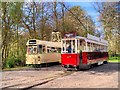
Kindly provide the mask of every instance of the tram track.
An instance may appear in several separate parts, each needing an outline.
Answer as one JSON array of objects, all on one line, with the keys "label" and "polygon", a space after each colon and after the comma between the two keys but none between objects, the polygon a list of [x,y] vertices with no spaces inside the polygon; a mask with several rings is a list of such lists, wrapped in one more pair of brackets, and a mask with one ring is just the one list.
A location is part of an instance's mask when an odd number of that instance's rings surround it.
[{"label": "tram track", "polygon": [[66,73],[62,74],[59,76],[54,77],[50,79],[37,84],[31,85],[31,86],[20,89],[21,90],[34,88],[36,86],[42,85],[52,81],[58,78],[66,76],[72,74],[74,72],[64,72]]},{"label": "tram track", "polygon": [[[8,88],[19,88],[20,90],[23,90],[23,89],[30,89],[30,88],[33,88],[37,86],[42,85],[52,81],[58,78],[64,77],[64,76],[67,76],[75,72],[75,71],[65,71],[64,69],[63,73],[57,73],[57,74],[55,74],[54,76],[48,77],[48,78],[40,79],[38,80],[38,79],[36,79],[34,81],[32,80],[33,81],[25,82],[25,83],[18,83],[18,84],[14,84],[14,85],[7,86],[2,88],[2,89],[8,89]],[[31,84],[31,82],[33,83]],[[20,87],[20,88],[19,88]]]}]

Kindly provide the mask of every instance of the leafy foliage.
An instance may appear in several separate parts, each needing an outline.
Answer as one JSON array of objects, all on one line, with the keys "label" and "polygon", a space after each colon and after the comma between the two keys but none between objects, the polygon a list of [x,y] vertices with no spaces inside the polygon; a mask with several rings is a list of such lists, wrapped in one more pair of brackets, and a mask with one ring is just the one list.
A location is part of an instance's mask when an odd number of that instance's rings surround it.
[{"label": "leafy foliage", "polygon": [[102,23],[104,30],[105,35],[105,39],[107,39],[109,43],[109,53],[114,54],[120,53],[120,46],[119,48],[120,42],[120,38],[119,40],[120,36],[119,21],[118,22],[119,18],[119,14],[120,14],[119,10],[120,6],[119,8],[119,2],[100,2],[98,3],[99,2],[95,3],[95,7],[96,9],[100,14],[100,22]]},{"label": "leafy foliage", "polygon": [[20,57],[11,56],[7,58],[6,63],[6,67],[9,68],[13,68],[17,66],[22,66],[23,64],[23,62],[22,62]]}]

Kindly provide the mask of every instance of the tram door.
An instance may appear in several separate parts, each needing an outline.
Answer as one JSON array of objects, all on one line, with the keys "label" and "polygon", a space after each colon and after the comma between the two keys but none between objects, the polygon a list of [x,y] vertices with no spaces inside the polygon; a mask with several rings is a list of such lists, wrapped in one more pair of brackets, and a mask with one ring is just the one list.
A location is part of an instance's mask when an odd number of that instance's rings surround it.
[{"label": "tram door", "polygon": [[80,51],[79,56],[79,64],[82,64],[82,51]]}]

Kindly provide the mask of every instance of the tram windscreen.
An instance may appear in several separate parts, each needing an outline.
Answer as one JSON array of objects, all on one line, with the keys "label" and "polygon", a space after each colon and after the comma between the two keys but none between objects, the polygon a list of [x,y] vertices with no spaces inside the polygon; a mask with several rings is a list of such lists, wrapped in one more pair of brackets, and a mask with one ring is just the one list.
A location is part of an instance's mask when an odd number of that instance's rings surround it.
[{"label": "tram windscreen", "polygon": [[65,40],[64,42],[63,40],[63,45],[62,49],[64,53],[75,53],[75,40]]},{"label": "tram windscreen", "polygon": [[37,49],[36,46],[28,46],[27,51],[28,54],[36,54],[37,53]]}]

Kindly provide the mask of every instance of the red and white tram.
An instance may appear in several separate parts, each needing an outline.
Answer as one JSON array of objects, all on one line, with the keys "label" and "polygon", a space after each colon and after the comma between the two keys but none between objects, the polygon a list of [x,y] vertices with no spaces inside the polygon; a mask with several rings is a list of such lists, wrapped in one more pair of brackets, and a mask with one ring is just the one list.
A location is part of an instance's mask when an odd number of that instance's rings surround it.
[{"label": "red and white tram", "polygon": [[93,36],[89,34],[88,33],[87,38],[85,37],[77,36],[69,38],[65,38],[61,40],[61,60],[62,66],[64,66],[66,68],[70,68],[75,67],[77,69],[86,69],[90,68],[90,66],[95,64],[100,65],[104,63],[107,63],[108,55],[107,46],[108,48],[108,43],[107,41],[97,37]]}]

